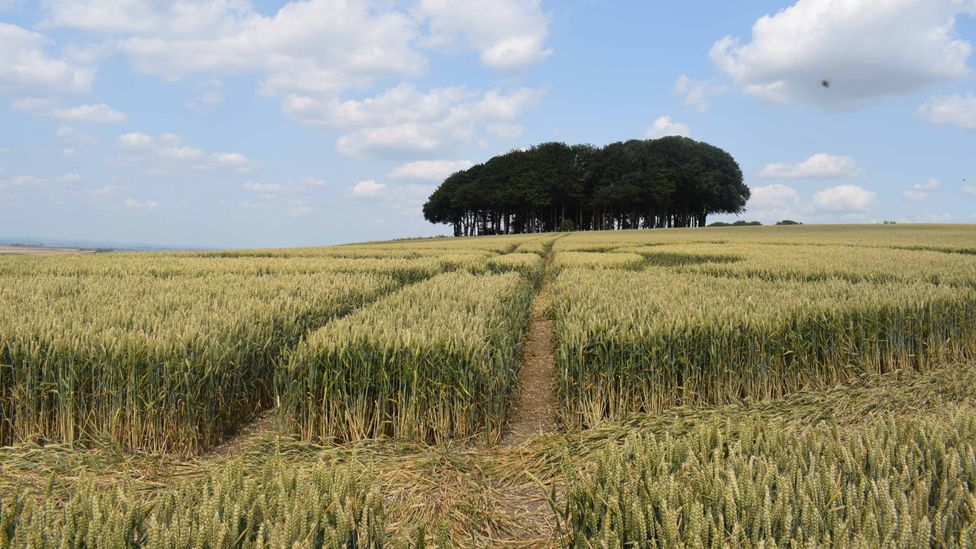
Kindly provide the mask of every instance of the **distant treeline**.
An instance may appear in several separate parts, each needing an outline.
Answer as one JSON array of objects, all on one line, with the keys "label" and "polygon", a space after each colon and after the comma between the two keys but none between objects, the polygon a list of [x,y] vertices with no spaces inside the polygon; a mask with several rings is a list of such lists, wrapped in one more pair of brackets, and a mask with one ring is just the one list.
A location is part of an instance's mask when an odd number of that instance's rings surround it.
[{"label": "distant treeline", "polygon": [[423,209],[425,220],[453,225],[455,236],[539,232],[559,230],[590,230],[705,226],[708,214],[742,212],[750,194],[738,165],[729,154],[720,148],[684,137],[665,137],[660,139],[617,142],[601,147],[553,142],[541,144],[526,150],[514,150],[449,176],[431,196]]}]

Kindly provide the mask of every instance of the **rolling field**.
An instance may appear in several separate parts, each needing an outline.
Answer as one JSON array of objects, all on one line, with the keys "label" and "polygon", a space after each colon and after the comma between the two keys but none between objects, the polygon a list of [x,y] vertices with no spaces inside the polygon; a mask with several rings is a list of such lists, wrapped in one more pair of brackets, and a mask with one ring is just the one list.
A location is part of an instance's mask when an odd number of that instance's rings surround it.
[{"label": "rolling field", "polygon": [[[0,258],[0,547],[775,547],[976,547],[976,225],[752,227],[584,232],[408,240],[318,248]],[[528,332],[535,335],[532,359],[552,366],[523,376]],[[543,431],[524,437],[525,409],[546,415]],[[541,370],[551,376],[551,395],[531,390]]]}]

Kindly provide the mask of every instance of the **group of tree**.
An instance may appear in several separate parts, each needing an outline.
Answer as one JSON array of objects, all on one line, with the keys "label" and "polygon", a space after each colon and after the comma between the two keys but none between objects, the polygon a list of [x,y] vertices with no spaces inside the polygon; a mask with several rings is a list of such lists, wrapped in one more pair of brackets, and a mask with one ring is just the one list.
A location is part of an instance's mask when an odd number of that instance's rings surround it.
[{"label": "group of tree", "polygon": [[[727,227],[750,226],[760,226],[763,224],[759,221],[752,221],[738,220],[731,223],[725,222],[715,222],[708,225],[710,227]],[[794,220],[784,219],[775,223],[775,225],[802,225],[802,223]]]},{"label": "group of tree", "polygon": [[571,229],[591,230],[705,226],[709,214],[742,212],[750,194],[737,163],[727,152],[709,144],[677,136],[650,140],[633,140],[597,147],[590,145],[569,145],[559,142],[544,143],[525,150],[514,150],[449,176],[430,197],[423,209],[425,220],[452,225],[456,236],[540,232]]}]

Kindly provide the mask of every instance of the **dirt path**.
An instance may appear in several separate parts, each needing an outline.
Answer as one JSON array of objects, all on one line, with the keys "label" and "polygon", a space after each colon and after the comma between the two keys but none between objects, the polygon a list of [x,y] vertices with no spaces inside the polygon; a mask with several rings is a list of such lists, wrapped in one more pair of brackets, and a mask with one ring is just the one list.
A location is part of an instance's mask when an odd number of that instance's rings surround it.
[{"label": "dirt path", "polygon": [[[554,323],[549,317],[552,252],[551,248],[546,252],[544,277],[533,300],[519,377],[517,398],[499,445],[492,454],[492,460],[509,471],[526,470],[530,467],[523,452],[538,435],[556,432],[558,407],[555,390],[556,381]],[[555,518],[547,499],[548,491],[533,482],[511,483],[492,475],[496,491],[493,499],[494,511],[508,526],[507,531],[497,531],[491,536],[493,545],[511,547],[542,547],[555,545],[556,526]]]},{"label": "dirt path", "polygon": [[527,332],[527,341],[523,351],[523,362],[519,376],[517,402],[511,414],[501,444],[511,446],[520,445],[534,435],[556,431],[557,404],[555,394],[555,365],[554,354],[555,346],[553,321],[547,317],[549,306],[549,292],[550,278],[548,274],[551,258],[547,257],[546,274],[533,301],[531,316]]},{"label": "dirt path", "polygon": [[209,449],[197,458],[201,460],[210,460],[241,455],[247,446],[265,437],[275,430],[274,409],[266,409],[257,414],[250,422],[244,424],[235,432],[229,435],[222,443]]}]

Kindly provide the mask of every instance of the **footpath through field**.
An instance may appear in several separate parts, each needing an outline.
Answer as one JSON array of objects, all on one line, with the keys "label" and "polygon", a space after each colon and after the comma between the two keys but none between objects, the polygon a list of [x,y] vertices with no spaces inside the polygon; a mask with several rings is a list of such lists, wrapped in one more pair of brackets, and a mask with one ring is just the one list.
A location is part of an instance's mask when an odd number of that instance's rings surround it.
[{"label": "footpath through field", "polygon": [[549,316],[550,303],[549,292],[553,251],[550,246],[546,252],[543,278],[534,297],[522,359],[522,365],[519,376],[517,401],[508,422],[501,444],[511,446],[522,444],[531,436],[557,431],[557,406],[555,395],[554,325]]}]

